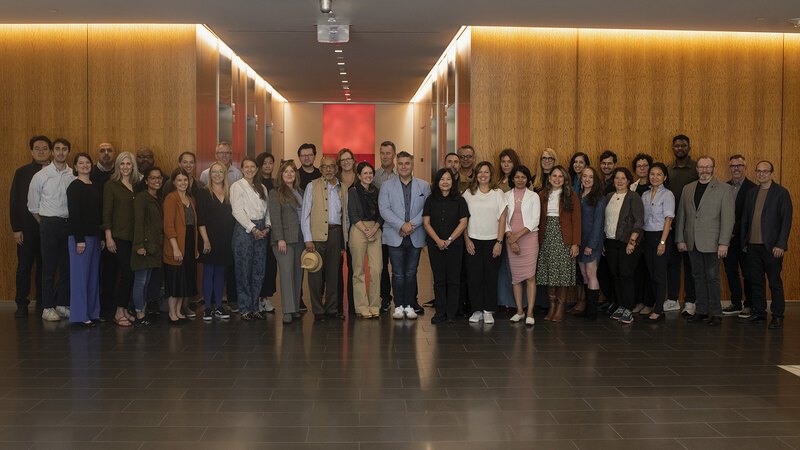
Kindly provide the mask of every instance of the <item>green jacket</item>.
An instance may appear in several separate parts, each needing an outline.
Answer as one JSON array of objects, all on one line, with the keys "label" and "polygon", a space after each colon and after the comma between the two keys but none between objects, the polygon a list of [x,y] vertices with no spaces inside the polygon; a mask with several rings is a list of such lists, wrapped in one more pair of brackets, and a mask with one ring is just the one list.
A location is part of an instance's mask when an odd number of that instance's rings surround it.
[{"label": "green jacket", "polygon": [[[132,245],[131,268],[134,271],[161,267],[163,234],[163,215],[160,201],[152,196],[146,190],[137,194],[134,201],[134,229]],[[138,255],[137,250],[145,248],[146,255]]]}]

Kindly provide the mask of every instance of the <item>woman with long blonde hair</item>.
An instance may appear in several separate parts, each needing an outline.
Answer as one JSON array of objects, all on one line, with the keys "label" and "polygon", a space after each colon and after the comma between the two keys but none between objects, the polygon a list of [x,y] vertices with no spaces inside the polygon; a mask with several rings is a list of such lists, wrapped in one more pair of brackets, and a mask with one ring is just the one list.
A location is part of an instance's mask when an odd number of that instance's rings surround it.
[{"label": "woman with long blonde hair", "polygon": [[545,148],[540,155],[539,162],[536,167],[536,171],[533,184],[534,189],[537,193],[550,187],[550,175],[554,167],[560,164],[561,159],[557,151],[552,148]]}]

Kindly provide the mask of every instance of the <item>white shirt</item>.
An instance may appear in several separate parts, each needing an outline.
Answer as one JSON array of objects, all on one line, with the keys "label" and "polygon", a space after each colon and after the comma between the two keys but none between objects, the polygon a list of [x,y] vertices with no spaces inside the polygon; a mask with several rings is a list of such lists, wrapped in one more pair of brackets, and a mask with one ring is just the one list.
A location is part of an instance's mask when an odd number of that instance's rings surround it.
[{"label": "white shirt", "polygon": [[548,198],[547,215],[549,217],[559,217],[559,210],[560,198],[562,191],[561,189],[553,189],[550,193]]},{"label": "white shirt", "polygon": [[69,218],[66,190],[70,183],[76,179],[71,168],[67,164],[62,171],[58,171],[54,163],[51,163],[35,174],[29,187],[27,204],[29,212],[45,217],[52,217]]},{"label": "white shirt", "polygon": [[470,214],[470,218],[468,222],[467,233],[471,239],[482,240],[496,240],[498,235],[498,225],[500,217],[506,208],[506,202],[504,193],[498,189],[493,189],[486,193],[481,192],[478,188],[473,195],[469,189],[463,193],[463,197],[467,203]]},{"label": "white shirt", "polygon": [[619,194],[615,192],[607,203],[605,211],[605,219],[604,230],[606,238],[611,239],[615,239],[619,217],[621,209],[625,196],[625,194]]},{"label": "white shirt", "polygon": [[[271,225],[266,199],[261,199],[258,194],[245,179],[241,179],[230,186],[230,199],[233,216],[242,227],[249,233],[256,225],[252,222],[255,220],[265,220],[265,225]],[[264,186],[257,186],[263,190]]]},{"label": "white shirt", "polygon": [[[230,186],[243,178],[242,172],[231,164],[228,169],[228,179]],[[209,181],[209,173],[210,167],[201,172],[200,180],[203,184],[207,185]]]},{"label": "white shirt", "polygon": [[[339,196],[341,185],[338,179],[333,178],[334,183],[327,182],[327,187],[329,191],[328,200],[328,225],[342,225],[342,207],[341,200]],[[301,210],[301,230],[303,234],[305,242],[309,242],[313,241],[311,229],[311,211],[313,199],[313,188],[311,182],[305,189]]]}]

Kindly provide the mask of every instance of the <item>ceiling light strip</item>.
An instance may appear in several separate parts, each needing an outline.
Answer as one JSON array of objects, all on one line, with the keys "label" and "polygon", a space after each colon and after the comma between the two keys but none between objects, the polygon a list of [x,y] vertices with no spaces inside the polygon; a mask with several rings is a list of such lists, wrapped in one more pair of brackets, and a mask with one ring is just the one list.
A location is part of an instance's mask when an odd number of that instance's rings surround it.
[{"label": "ceiling light strip", "polygon": [[425,78],[412,98],[410,102],[415,103],[419,102],[424,94],[425,94],[426,88],[432,81],[436,74],[438,68],[441,63],[446,62],[449,52],[454,51],[458,40],[469,27],[467,26],[462,26],[455,35],[444,51]]}]

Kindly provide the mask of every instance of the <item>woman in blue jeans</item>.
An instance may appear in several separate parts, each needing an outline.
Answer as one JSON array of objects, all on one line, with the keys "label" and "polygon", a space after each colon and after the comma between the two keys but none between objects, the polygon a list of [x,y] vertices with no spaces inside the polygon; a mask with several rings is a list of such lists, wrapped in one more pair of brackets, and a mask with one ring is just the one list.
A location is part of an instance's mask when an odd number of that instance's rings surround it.
[{"label": "woman in blue jeans", "polygon": [[134,325],[141,326],[146,326],[150,324],[145,314],[147,288],[152,275],[161,268],[163,237],[163,216],[161,202],[157,193],[162,188],[163,175],[159,167],[152,167],[143,175],[142,190],[138,192],[134,200],[134,232],[132,244],[133,252],[130,263],[134,274],[132,297],[136,314]]}]

